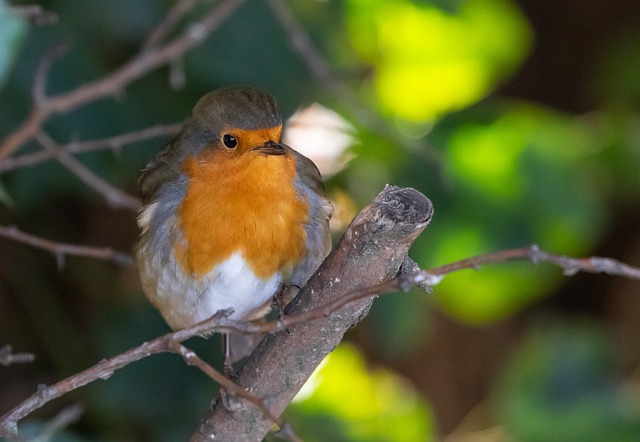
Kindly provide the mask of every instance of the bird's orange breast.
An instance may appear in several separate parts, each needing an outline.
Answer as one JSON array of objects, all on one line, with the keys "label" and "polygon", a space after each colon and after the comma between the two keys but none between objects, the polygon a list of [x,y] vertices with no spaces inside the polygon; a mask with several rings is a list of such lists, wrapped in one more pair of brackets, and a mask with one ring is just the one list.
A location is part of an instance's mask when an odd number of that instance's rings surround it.
[{"label": "bird's orange breast", "polygon": [[178,210],[179,224],[185,241],[174,245],[174,255],[183,269],[196,277],[203,277],[234,253],[240,252],[257,277],[271,277],[276,272],[291,273],[296,264],[300,262],[305,254],[306,232],[304,226],[308,219],[308,202],[298,196],[293,184],[296,171],[295,160],[290,152],[280,156],[246,154],[231,158],[214,151],[188,160],[183,167],[189,178],[186,196]]}]

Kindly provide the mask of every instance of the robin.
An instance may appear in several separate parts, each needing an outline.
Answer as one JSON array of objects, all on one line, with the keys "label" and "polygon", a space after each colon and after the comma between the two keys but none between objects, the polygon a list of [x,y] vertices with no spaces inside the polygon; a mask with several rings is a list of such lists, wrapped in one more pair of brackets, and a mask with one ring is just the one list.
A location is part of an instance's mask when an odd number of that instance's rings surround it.
[{"label": "robin", "polygon": [[282,120],[276,99],[252,87],[219,88],[203,96],[194,107],[192,118],[172,140],[143,168],[139,181],[143,206],[137,219],[141,232],[136,254],[142,289],[173,330],[185,328],[210,317],[221,309],[233,309],[230,318],[252,320],[264,316],[274,296],[287,287],[302,287],[328,254],[331,244],[329,228],[332,206],[326,196],[319,171],[312,161],[281,142]]}]

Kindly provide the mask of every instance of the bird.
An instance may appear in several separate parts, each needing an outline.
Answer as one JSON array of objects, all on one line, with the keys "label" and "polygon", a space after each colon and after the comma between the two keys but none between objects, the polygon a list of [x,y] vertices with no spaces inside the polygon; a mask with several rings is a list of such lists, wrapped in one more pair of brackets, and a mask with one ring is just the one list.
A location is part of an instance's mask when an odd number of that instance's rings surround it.
[{"label": "bird", "polygon": [[[142,203],[137,219],[140,233],[135,252],[140,282],[143,292],[173,330],[183,329],[209,318],[220,311],[230,309],[229,319],[254,320],[265,316],[274,298],[285,291],[302,288],[331,250],[329,223],[333,208],[326,194],[320,173],[312,161],[281,141],[282,117],[275,98],[253,87],[237,86],[216,89],[202,96],[193,108],[192,115],[175,137],[160,150],[142,170],[138,181]],[[225,367],[229,362],[229,337],[227,333]]]}]

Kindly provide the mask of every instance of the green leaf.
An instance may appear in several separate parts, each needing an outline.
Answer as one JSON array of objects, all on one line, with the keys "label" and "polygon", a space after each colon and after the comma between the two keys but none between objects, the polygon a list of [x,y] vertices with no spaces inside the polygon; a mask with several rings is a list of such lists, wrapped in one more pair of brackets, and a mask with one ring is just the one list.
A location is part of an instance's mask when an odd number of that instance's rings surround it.
[{"label": "green leaf", "polygon": [[502,80],[508,77],[524,59],[531,45],[532,35],[528,22],[517,8],[508,0],[463,0],[454,8],[442,9],[431,2],[350,0],[348,4],[348,24],[352,43],[357,52],[375,68],[372,85],[383,112],[414,123],[422,123],[472,104],[484,97]]},{"label": "green leaf", "polygon": [[11,68],[22,44],[28,28],[27,22],[23,19],[10,13],[5,4],[4,0],[0,0],[0,89],[3,87],[7,79]]},{"label": "green leaf", "polygon": [[12,199],[3,183],[0,182],[0,203],[10,208],[14,208],[15,206],[15,201]]},{"label": "green leaf", "polygon": [[[599,150],[600,143],[580,119],[529,103],[509,102],[495,109],[496,103],[488,102],[478,106],[479,116],[468,115],[450,129],[444,163],[444,173],[450,185],[446,196],[444,212],[449,216],[445,223],[434,222],[429,231],[431,240],[420,252],[425,254],[418,262],[430,261],[439,265],[505,248],[522,247],[535,243],[553,253],[578,256],[587,253],[597,240],[605,222],[607,193],[592,176],[599,166],[592,153]],[[458,272],[448,276],[434,291],[436,298],[449,313],[465,322],[478,324],[499,320],[518,311],[544,295],[563,279],[561,271],[547,264],[535,268],[528,262],[524,263],[485,267],[477,271]]]},{"label": "green leaf", "polygon": [[352,345],[342,344],[329,355],[308,381],[290,406],[287,412],[295,416],[296,431],[304,440],[313,441],[399,441],[416,440],[425,441],[434,440],[434,421],[429,407],[407,380],[388,370],[380,368],[369,368],[360,352]]}]

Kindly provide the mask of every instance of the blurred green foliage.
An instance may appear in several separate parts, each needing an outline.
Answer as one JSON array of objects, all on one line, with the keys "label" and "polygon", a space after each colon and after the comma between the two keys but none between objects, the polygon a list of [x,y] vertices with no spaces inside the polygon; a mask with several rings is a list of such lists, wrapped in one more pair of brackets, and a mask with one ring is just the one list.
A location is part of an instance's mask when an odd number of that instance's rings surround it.
[{"label": "blurred green foliage", "polygon": [[539,327],[520,348],[507,368],[499,389],[501,397],[500,410],[510,434],[517,440],[521,442],[578,440],[588,442],[605,441],[635,441],[640,433],[640,411],[634,394],[627,385],[614,375],[614,355],[611,350],[611,337],[600,325],[591,323],[572,323],[566,324],[550,323]]},{"label": "blurred green foliage", "polygon": [[1,90],[13,65],[15,56],[19,51],[21,45],[28,28],[26,21],[21,18],[11,14],[7,11],[7,7],[4,0],[0,0],[0,90]]},{"label": "blurred green foliage", "polygon": [[362,59],[375,66],[375,73],[372,79],[374,94],[384,112],[416,123],[423,123],[443,114],[463,108],[485,96],[499,80],[504,79],[516,68],[526,55],[531,42],[531,32],[525,19],[509,0],[470,0],[462,2],[444,2],[450,8],[442,8],[443,3],[429,2],[370,0],[349,0],[347,4],[347,23],[352,44]]},{"label": "blurred green foliage", "polygon": [[[184,60],[186,84],[172,89],[166,66],[132,83],[116,97],[100,100],[49,120],[44,129],[60,143],[111,136],[153,125],[183,121],[200,95],[219,86],[251,83],[277,96],[285,116],[314,100],[339,111],[359,132],[351,165],[327,183],[329,190],[346,191],[360,208],[387,183],[415,187],[433,199],[436,211],[433,222],[410,251],[424,269],[490,251],[536,243],[554,253],[589,256],[609,234],[617,207],[640,208],[640,153],[638,113],[640,102],[640,36],[637,29],[620,33],[604,44],[584,82],[594,103],[590,112],[573,113],[504,93],[502,88],[516,76],[535,45],[534,28],[512,0],[351,0],[336,2],[303,1],[287,3],[344,86],[354,92],[359,104],[330,92],[331,88],[311,74],[304,60],[292,48],[295,44],[266,2],[247,2]],[[30,371],[0,380],[0,388],[23,387],[0,397],[3,406],[17,403],[36,383],[55,381],[168,330],[142,298],[134,271],[81,259],[68,259],[61,272],[44,253],[3,241],[0,251],[0,339],[37,353],[39,363]],[[496,418],[515,440],[631,440],[639,431],[637,404],[627,400],[620,380],[615,377],[614,339],[592,323],[536,329],[498,378]],[[136,54],[145,38],[173,3],[169,1],[50,0],[41,3],[60,16],[58,25],[28,28],[25,20],[7,12],[5,1],[0,0],[0,132],[4,138],[28,115],[33,74],[40,59],[60,42],[69,41],[72,49],[54,63],[47,81],[47,92],[54,95],[107,74]],[[462,323],[482,326],[515,317],[559,288],[565,280],[559,269],[519,263],[448,275],[430,297],[417,292],[378,299],[365,323],[367,355],[388,364],[413,365],[417,354],[432,339],[431,318],[436,308]],[[386,368],[369,369],[358,349],[347,346],[336,349],[288,411],[287,419],[305,440],[431,440],[438,431],[435,409],[414,385]],[[58,440],[185,440],[216,390],[212,382],[174,357],[161,355],[140,362],[71,396],[87,405],[80,428],[62,432]],[[0,174],[0,221],[58,241],[130,249],[137,234],[133,213],[106,209],[103,200],[55,161]],[[87,167],[118,187],[135,194],[138,171],[167,139],[146,141],[121,149],[76,155]],[[191,341],[189,345],[218,364],[217,339]],[[195,20],[211,3],[202,1],[183,22]],[[39,151],[38,144],[30,141],[18,154]]]},{"label": "blurred green foliage", "polygon": [[[448,129],[447,144],[444,154],[444,178],[450,183],[447,206],[451,206],[452,217],[443,231],[437,231],[424,259],[445,263],[497,249],[536,243],[545,249],[554,250],[570,255],[585,255],[594,247],[606,221],[606,195],[592,178],[602,166],[596,163],[598,153],[604,148],[580,119],[529,103],[521,102],[484,103],[469,111],[467,118],[457,115],[461,122]],[[542,296],[560,280],[561,272],[545,268],[534,271],[527,265],[509,266],[509,271],[496,267],[478,273],[466,272],[447,279],[438,287],[437,296],[450,313],[461,319],[473,322],[493,321],[513,313],[536,298]]]},{"label": "blurred green foliage", "polygon": [[427,404],[416,393],[414,388],[405,380],[387,370],[369,368],[360,352],[351,345],[343,344],[331,353],[314,373],[287,410],[285,418],[292,422],[303,422],[295,428],[298,436],[307,441],[387,441],[432,440],[435,435],[433,419]]}]

